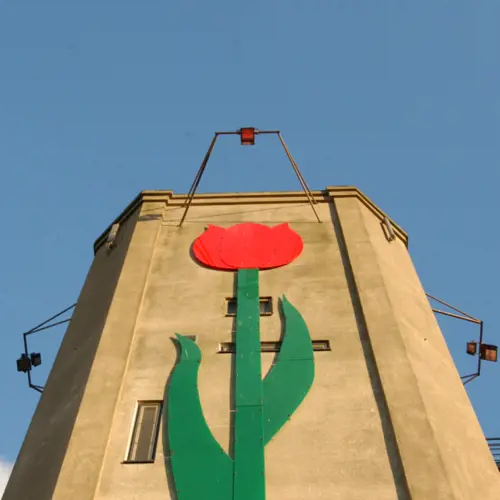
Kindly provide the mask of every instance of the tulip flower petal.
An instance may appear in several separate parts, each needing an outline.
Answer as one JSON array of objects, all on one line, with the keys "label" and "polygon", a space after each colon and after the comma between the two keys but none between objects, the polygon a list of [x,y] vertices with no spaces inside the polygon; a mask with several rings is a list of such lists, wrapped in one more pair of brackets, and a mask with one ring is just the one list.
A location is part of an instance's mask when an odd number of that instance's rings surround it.
[{"label": "tulip flower petal", "polygon": [[198,261],[209,267],[219,269],[232,269],[232,267],[225,265],[221,260],[221,250],[226,229],[213,225],[209,225],[207,230],[200,236],[196,239],[193,245],[193,252]]},{"label": "tulip flower petal", "polygon": [[281,224],[272,228],[261,224],[251,223],[242,223],[226,228],[210,225],[207,230],[193,243],[193,253],[199,261],[208,266],[217,269],[267,269],[287,265],[300,255],[304,246],[301,237],[289,227],[287,223]]},{"label": "tulip flower petal", "polygon": [[272,239],[273,243],[272,244],[275,251],[269,264],[266,268],[276,267],[286,265],[290,263],[300,255],[303,249],[303,242],[301,237],[296,232],[291,229],[287,223],[283,223],[271,229]]},{"label": "tulip flower petal", "polygon": [[266,261],[270,248],[267,241],[271,229],[260,224],[238,224],[229,228],[224,237],[224,241],[221,251],[221,260],[226,264],[234,268],[240,269],[245,268],[261,268],[262,264]]}]

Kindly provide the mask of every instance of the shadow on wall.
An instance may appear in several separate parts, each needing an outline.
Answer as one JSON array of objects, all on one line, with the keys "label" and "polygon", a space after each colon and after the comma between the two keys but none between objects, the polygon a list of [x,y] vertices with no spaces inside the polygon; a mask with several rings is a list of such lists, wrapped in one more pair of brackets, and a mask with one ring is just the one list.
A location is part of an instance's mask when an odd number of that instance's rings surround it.
[{"label": "shadow on wall", "polygon": [[171,451],[168,436],[168,406],[167,401],[171,380],[175,370],[181,358],[181,349],[179,343],[175,338],[170,338],[176,347],[177,357],[173,367],[167,379],[165,387],[164,396],[162,422],[162,436],[164,452],[164,462],[170,497],[173,500],[178,500],[177,492],[175,484],[171,461],[170,459],[171,455]]},{"label": "shadow on wall", "polygon": [[361,344],[372,388],[380,417],[386,449],[396,489],[398,500],[410,500],[411,498],[402,460],[388,406],[373,350],[357,288],[339,216],[334,201],[330,205],[331,215],[347,282]]}]

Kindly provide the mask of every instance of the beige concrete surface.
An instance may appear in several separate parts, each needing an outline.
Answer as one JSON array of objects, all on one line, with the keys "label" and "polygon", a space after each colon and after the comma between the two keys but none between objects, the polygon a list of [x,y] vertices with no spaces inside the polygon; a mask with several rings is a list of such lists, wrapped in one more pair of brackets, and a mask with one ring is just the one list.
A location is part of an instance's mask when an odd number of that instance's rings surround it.
[{"label": "beige concrete surface", "polygon": [[[175,348],[170,339],[175,332],[195,336],[203,354],[199,378],[200,395],[206,418],[215,436],[227,451],[229,445],[230,423],[230,356],[217,354],[218,342],[230,340],[233,320],[224,316],[224,299],[233,295],[234,273],[213,271],[199,266],[190,256],[188,248],[208,223],[229,226],[236,222],[255,221],[271,225],[287,221],[304,239],[304,253],[289,266],[260,273],[260,294],[272,296],[275,302],[284,293],[301,311],[314,339],[330,339],[333,351],[317,353],[316,361],[317,373],[311,392],[289,422],[265,450],[268,499],[339,498],[362,498],[369,490],[383,500],[397,498],[377,408],[360,343],[334,230],[330,222],[330,207],[325,203],[317,208],[326,222],[318,225],[309,206],[302,203],[291,205],[256,205],[192,207],[187,222],[180,230],[172,220],[178,220],[179,209],[166,209],[165,220],[154,256],[143,306],[140,313],[116,419],[112,430],[96,499],[135,499],[137,483],[143,484],[149,499],[165,498],[166,485],[161,446],[155,463],[142,466],[121,464],[125,451],[137,399],[162,399],[165,382],[175,361]],[[281,326],[278,313],[261,319],[262,340],[279,339]],[[264,372],[269,368],[273,355],[265,354],[263,362]]]},{"label": "beige concrete surface", "polygon": [[499,475],[483,434],[406,248],[399,240],[388,242],[380,228],[380,224],[364,206],[351,199],[342,199],[335,202],[343,232],[376,364],[381,380],[410,494],[412,499],[489,499],[500,498]]},{"label": "beige concrete surface", "polygon": [[[260,295],[273,297],[275,314],[261,318],[261,340],[279,340],[282,325],[277,310],[278,298],[285,294],[303,315],[314,340],[330,339],[332,352],[315,352],[316,378],[307,398],[266,448],[267,500],[346,499],[414,500],[500,498],[500,480],[475,415],[454,366],[408,254],[406,233],[393,222],[397,239],[388,243],[380,223],[384,214],[354,187],[334,187],[313,193],[322,223],[318,225],[304,193],[249,193],[196,195],[183,227],[177,227],[185,197],[168,191],[145,191],[138,196],[116,221],[122,221],[117,247],[109,253],[104,245],[107,231],[95,242],[96,257],[6,491],[5,500],[17,499],[22,485],[29,481],[38,492],[37,499],[108,500],[144,500],[175,499],[172,481],[165,474],[164,460],[170,456],[159,441],[154,464],[124,464],[137,400],[162,400],[165,383],[176,360],[173,334],[196,335],[203,357],[199,374],[200,397],[208,424],[217,440],[229,451],[231,420],[231,355],[216,353],[220,342],[232,340],[233,319],[224,315],[224,300],[234,295],[234,273],[210,270],[197,264],[190,255],[190,246],[209,223],[226,227],[239,222],[258,222],[272,226],[286,221],[304,239],[303,255],[286,267],[260,272]],[[87,345],[83,364],[67,353]],[[264,375],[271,365],[273,354],[263,354]]]},{"label": "beige concrete surface", "polygon": [[[45,389],[37,407],[3,496],[3,500],[21,500],[27,498],[27,490],[35,491],[39,499],[53,499],[54,490],[72,435],[75,419],[79,418],[79,410],[90,373],[108,316],[110,306],[135,227],[135,216],[123,221],[117,240],[118,246],[108,254],[104,247],[95,257],[79,298],[70,323],[47,381]],[[87,451],[84,447],[81,457],[84,461]],[[107,402],[104,398],[101,405],[106,406]]]}]

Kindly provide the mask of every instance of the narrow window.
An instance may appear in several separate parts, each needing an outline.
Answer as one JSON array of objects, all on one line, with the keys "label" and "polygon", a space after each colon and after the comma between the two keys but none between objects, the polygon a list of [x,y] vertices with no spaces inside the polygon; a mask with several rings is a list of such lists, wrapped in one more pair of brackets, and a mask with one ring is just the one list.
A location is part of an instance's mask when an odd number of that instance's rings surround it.
[{"label": "narrow window", "polygon": [[260,314],[261,316],[270,315],[274,312],[273,311],[272,297],[261,297],[260,300]]},{"label": "narrow window", "polygon": [[149,463],[154,461],[162,403],[161,401],[150,401],[138,403],[130,447],[126,462],[141,463]]},{"label": "narrow window", "polygon": [[[279,352],[281,347],[281,341],[261,341],[261,352]],[[331,351],[330,344],[330,340],[312,340],[313,351]],[[233,342],[223,342],[219,344],[219,348],[218,353],[224,354],[236,352],[236,344]]]},{"label": "narrow window", "polygon": [[236,316],[237,307],[237,303],[236,298],[229,298],[227,299],[226,300],[226,316]]},{"label": "narrow window", "polygon": [[[264,316],[273,315],[273,304],[272,297],[260,297],[260,315]],[[236,316],[237,308],[237,299],[234,297],[226,299],[226,316]]]}]

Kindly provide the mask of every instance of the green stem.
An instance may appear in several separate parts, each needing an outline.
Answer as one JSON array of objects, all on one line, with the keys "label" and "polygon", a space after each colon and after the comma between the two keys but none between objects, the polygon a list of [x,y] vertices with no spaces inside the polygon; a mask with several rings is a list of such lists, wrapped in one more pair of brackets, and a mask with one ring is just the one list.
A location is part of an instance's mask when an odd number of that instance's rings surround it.
[{"label": "green stem", "polygon": [[260,334],[259,324],[260,316],[258,269],[239,269],[237,277],[237,307],[235,381],[235,396],[234,465],[234,483],[233,500],[265,500],[264,453],[263,428],[263,387],[261,371]]}]

